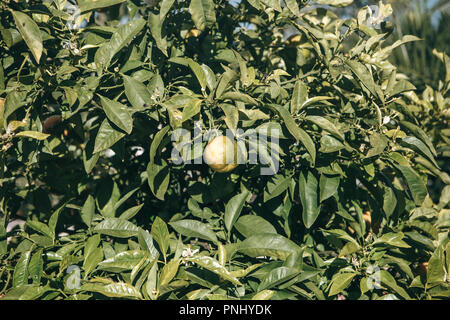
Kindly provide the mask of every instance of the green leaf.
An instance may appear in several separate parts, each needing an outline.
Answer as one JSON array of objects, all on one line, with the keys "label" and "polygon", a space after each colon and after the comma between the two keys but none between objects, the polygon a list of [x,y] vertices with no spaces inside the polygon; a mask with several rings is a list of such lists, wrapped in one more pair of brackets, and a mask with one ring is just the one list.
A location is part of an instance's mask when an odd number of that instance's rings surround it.
[{"label": "green leaf", "polygon": [[204,91],[207,85],[207,76],[205,70],[196,62],[190,58],[174,57],[176,58],[172,58],[168,61],[186,66],[187,66],[192,70],[198,81],[202,89],[202,91]]},{"label": "green leaf", "polygon": [[97,68],[104,69],[108,68],[113,57],[122,49],[143,29],[147,22],[143,19],[137,19],[120,26],[113,34],[110,40],[102,45],[97,51],[94,58]]},{"label": "green leaf", "polygon": [[361,82],[374,96],[378,96],[375,83],[371,73],[364,64],[354,60],[349,60],[345,62],[348,65],[352,71]]},{"label": "green leaf", "polygon": [[87,174],[91,173],[91,172],[96,165],[100,157],[100,153],[94,153],[93,150],[94,152],[95,137],[90,137],[90,138],[86,144],[85,148],[84,148],[82,156],[84,169]]},{"label": "green leaf", "polygon": [[38,140],[44,140],[46,139],[51,135],[40,132],[34,131],[22,131],[18,133],[13,137],[21,137],[30,138]]},{"label": "green leaf", "polygon": [[162,26],[164,21],[162,20],[160,15],[150,12],[148,17],[151,34],[156,43],[157,48],[166,56],[168,56],[167,50],[168,42],[167,44],[167,39],[162,35],[163,33],[163,26]]},{"label": "green leaf", "polygon": [[139,228],[138,234],[138,238],[139,244],[143,250],[148,252],[151,258],[157,258],[159,254],[153,242],[153,238],[150,233],[146,230]]},{"label": "green leaf", "polygon": [[269,256],[273,258],[277,258],[283,260],[287,258],[291,253],[295,253],[299,251],[300,247],[296,244],[290,240],[282,236],[277,234],[265,233],[261,233],[252,236],[240,243],[237,250],[251,257],[265,256]]},{"label": "green leaf", "polygon": [[137,187],[128,192],[123,196],[116,202],[115,203],[113,209],[115,211],[119,209],[121,205],[125,203],[134,193],[140,189],[141,188]]},{"label": "green leaf", "polygon": [[302,217],[305,227],[309,229],[314,223],[318,216],[320,212],[320,207],[318,193],[318,182],[316,178],[311,171],[307,171],[303,170],[300,174],[299,181],[299,188],[300,198],[302,205]]},{"label": "green leaf", "polygon": [[328,233],[341,239],[345,240],[349,242],[353,242],[355,245],[359,245],[358,242],[343,230],[337,229],[331,229],[329,230],[321,230],[325,233]]},{"label": "green leaf", "polygon": [[384,234],[379,238],[373,242],[373,245],[380,244],[386,244],[397,247],[406,248],[410,248],[410,246],[405,242],[401,239],[405,236],[402,232],[395,233],[391,232],[389,233]]},{"label": "green leaf", "polygon": [[173,5],[175,2],[175,0],[162,0],[160,6],[160,16],[161,20],[164,20],[165,17],[170,10]]},{"label": "green leaf", "polygon": [[161,142],[167,133],[170,129],[170,126],[165,126],[155,134],[154,139],[153,137],[150,149],[150,162],[153,163],[156,155],[156,153]]},{"label": "green leaf", "polygon": [[316,3],[318,4],[334,6],[339,7],[344,7],[349,5],[353,3],[353,0],[317,0]]},{"label": "green leaf", "polygon": [[262,233],[267,233],[278,234],[274,226],[262,217],[255,215],[244,215],[238,219],[234,225],[237,230],[245,237],[248,238],[255,234]]},{"label": "green leaf", "polygon": [[325,96],[315,96],[305,100],[301,106],[300,109],[303,109],[310,105],[314,105],[316,102],[320,102],[323,101],[323,104],[329,104],[324,101],[335,99],[333,97]]},{"label": "green leaf", "polygon": [[292,178],[290,175],[286,176],[279,174],[280,175],[276,175],[268,182],[264,191],[264,202],[266,202],[278,196],[288,189],[291,183]]},{"label": "green leaf", "polygon": [[139,109],[152,102],[152,98],[150,93],[147,87],[141,82],[131,77],[124,75],[122,75],[124,83],[125,91],[128,100],[134,108]]},{"label": "green leaf", "polygon": [[147,167],[148,183],[152,192],[158,200],[163,200],[168,188],[170,181],[170,169],[165,160],[161,160],[162,164],[160,165],[150,162],[149,162]]},{"label": "green leaf", "polygon": [[92,152],[97,153],[103,151],[111,147],[125,136],[125,133],[122,132],[113,128],[106,118],[102,123],[95,139],[94,151]]},{"label": "green leaf", "polygon": [[249,191],[247,190],[237,195],[236,195],[230,199],[227,203],[225,207],[224,221],[226,229],[230,232],[234,224],[238,218],[245,204],[246,200],[249,195]]},{"label": "green leaf", "polygon": [[125,271],[132,270],[145,256],[145,251],[141,250],[130,250],[121,252],[110,258],[103,261],[98,264],[98,269],[110,272],[119,273]]},{"label": "green leaf", "polygon": [[392,51],[394,49],[405,43],[414,41],[418,41],[423,40],[415,36],[411,35],[406,35],[402,37],[402,39],[396,41],[391,45],[386,47],[381,50],[377,51],[373,56],[373,59],[380,61],[388,58]]},{"label": "green leaf", "polygon": [[411,298],[403,288],[399,286],[398,285],[395,279],[388,271],[384,270],[380,270],[379,272],[380,280],[381,284],[388,287],[393,290],[406,300],[411,300]]},{"label": "green leaf", "polygon": [[15,287],[28,284],[28,274],[29,276],[28,268],[29,260],[30,262],[31,251],[27,251],[22,253],[14,269],[12,285]]},{"label": "green leaf", "polygon": [[347,242],[342,248],[339,253],[339,257],[344,257],[356,252],[357,252],[362,248],[357,244],[356,244],[353,242]]},{"label": "green leaf", "polygon": [[298,269],[283,266],[274,269],[269,272],[266,277],[264,277],[258,287],[258,292],[263,290],[272,288],[277,286],[292,279],[298,275],[302,271]]},{"label": "green leaf", "polygon": [[427,145],[433,156],[437,156],[437,154],[434,146],[430,138],[425,132],[425,131],[416,125],[406,121],[401,121],[399,122],[401,126],[401,127],[405,128],[411,133]]},{"label": "green leaf", "polygon": [[206,82],[207,86],[211,92],[213,91],[216,86],[217,80],[216,81],[216,76],[213,70],[208,66],[204,64],[202,64],[201,67],[203,70],[206,77]]},{"label": "green leaf", "polygon": [[96,226],[93,230],[94,232],[120,238],[130,238],[128,237],[136,236],[138,231],[138,227],[129,221],[117,218],[106,218]]},{"label": "green leaf", "polygon": [[90,195],[88,195],[88,197],[83,205],[82,209],[81,210],[81,218],[85,224],[89,227],[90,227],[95,213],[95,202],[94,198]]},{"label": "green leaf", "polygon": [[307,99],[308,98],[307,87],[305,83],[301,80],[297,80],[295,84],[291,100],[290,109],[291,114],[295,114],[303,105]]},{"label": "green leaf", "polygon": [[92,272],[103,259],[103,250],[98,247],[100,243],[100,235],[95,235],[90,237],[86,243],[84,251],[84,257],[83,268],[85,272],[85,279]]},{"label": "green leaf", "polygon": [[175,276],[178,271],[178,270],[180,263],[180,259],[173,259],[166,264],[165,264],[161,272],[159,284],[159,288],[170,283]]},{"label": "green leaf", "polygon": [[[6,95],[6,99],[4,103],[3,119],[5,123],[6,122],[11,114],[12,114],[17,110],[22,107],[26,105],[27,101],[26,100],[26,92],[22,91],[11,91]],[[6,123],[4,125],[6,128]]]},{"label": "green leaf", "polygon": [[319,182],[320,194],[320,202],[322,202],[331,197],[337,192],[340,182],[340,176],[330,176],[325,174],[321,174]]},{"label": "green leaf", "polygon": [[215,259],[211,257],[207,256],[198,256],[198,255],[186,259],[186,260],[194,263],[216,274],[223,279],[229,281],[234,284],[237,285],[242,285],[238,279],[234,276],[222,265]]},{"label": "green leaf", "polygon": [[423,155],[427,158],[439,169],[441,169],[440,168],[428,146],[420,140],[415,137],[411,136],[407,136],[403,138],[402,139],[402,144],[407,147]]},{"label": "green leaf", "polygon": [[122,219],[126,220],[130,220],[132,218],[141,210],[144,205],[145,204],[140,204],[142,205],[135,206],[128,209],[121,214],[119,218]]},{"label": "green leaf", "polygon": [[320,116],[308,116],[307,115],[306,120],[310,121],[320,127],[324,130],[328,132],[338,139],[342,141],[344,141],[344,136],[332,122],[325,118]]},{"label": "green leaf", "polygon": [[249,83],[249,74],[246,61],[242,58],[242,57],[237,51],[233,50],[235,56],[238,62],[240,71],[240,79],[243,86],[248,86],[252,83]]},{"label": "green leaf", "polygon": [[165,259],[167,251],[169,247],[169,233],[167,225],[160,217],[156,217],[152,225],[151,230],[151,234],[158,244],[159,247]]},{"label": "green leaf", "polygon": [[127,283],[123,282],[113,282],[108,284],[98,283],[86,283],[82,285],[80,289],[84,291],[92,292],[96,292],[104,295],[108,297],[117,298],[134,298],[141,299],[142,297],[140,292],[133,286]]},{"label": "green leaf", "polygon": [[393,214],[395,209],[397,205],[397,199],[394,191],[392,188],[385,186],[384,190],[383,205],[383,210],[386,214],[387,219],[388,218]]},{"label": "green leaf", "polygon": [[233,101],[238,101],[242,102],[246,104],[253,105],[258,105],[258,102],[253,98],[247,94],[241,92],[233,91],[229,91],[224,93],[220,96],[220,99],[227,100],[225,99],[229,99]]},{"label": "green leaf", "polygon": [[43,234],[44,235],[50,237],[48,238],[53,238],[52,233],[47,225],[41,222],[34,220],[27,220],[26,222],[26,226],[29,227],[34,230]]},{"label": "green leaf", "polygon": [[[445,262],[445,257],[444,250],[441,244],[433,253],[431,257],[428,262],[427,279],[427,284],[431,285],[435,285],[440,283],[444,283],[446,279]],[[447,256],[449,253],[447,251]]]},{"label": "green leaf", "polygon": [[102,96],[98,96],[100,97],[101,104],[106,115],[111,122],[115,124],[115,125],[129,134],[131,133],[133,126],[133,120],[126,106],[118,102],[114,101]]},{"label": "green leaf", "polygon": [[271,290],[264,290],[259,292],[252,297],[252,300],[270,300],[275,293],[275,291]]},{"label": "green leaf", "polygon": [[408,81],[401,79],[403,80],[398,81],[393,87],[391,91],[388,92],[390,98],[391,97],[392,97],[400,94],[406,92],[413,91],[417,89],[413,84]]},{"label": "green leaf", "polygon": [[42,255],[43,255],[43,250],[42,248],[37,251],[37,252],[33,254],[29,263],[28,270],[30,279],[32,280],[33,284],[40,284],[43,271],[44,263]]},{"label": "green leaf", "polygon": [[295,139],[303,143],[308,152],[311,156],[313,164],[315,163],[316,153],[315,145],[313,141],[309,135],[302,129],[296,124],[294,119],[287,109],[282,106],[276,105],[271,105],[271,107],[277,111],[283,120],[289,132],[293,135]]},{"label": "green leaf", "polygon": [[320,146],[319,151],[323,153],[330,153],[338,151],[344,148],[345,146],[339,140],[335,138],[330,135],[323,135],[320,140]]},{"label": "green leaf", "polygon": [[395,166],[402,174],[405,179],[413,198],[415,204],[419,206],[422,204],[428,194],[426,186],[422,179],[419,177],[415,170],[410,167],[406,166],[400,165],[395,164]]},{"label": "green leaf", "polygon": [[217,243],[218,241],[216,235],[209,225],[195,220],[188,219],[184,219],[169,223],[177,232],[185,236],[190,237],[195,237],[203,239]]},{"label": "green leaf", "polygon": [[196,99],[191,99],[184,107],[182,113],[182,122],[183,122],[190,119],[200,113],[202,100]]},{"label": "green leaf", "polygon": [[334,275],[332,280],[332,284],[329,292],[329,296],[332,296],[337,294],[341,292],[347,288],[350,284],[352,280],[357,274],[355,273],[351,273],[345,272],[347,273],[339,273]]},{"label": "green leaf", "polygon": [[32,284],[34,285],[22,285],[15,287],[10,288],[6,293],[2,300],[35,300],[42,296],[45,293],[52,290],[49,286],[41,287],[43,286],[39,286]]},{"label": "green leaf", "polygon": [[372,135],[371,133],[369,140],[372,148],[369,150],[366,156],[368,158],[381,154],[386,148],[387,146],[387,140],[385,136],[378,133],[373,133]]},{"label": "green leaf", "polygon": [[234,70],[227,68],[224,69],[227,70],[223,73],[217,85],[216,92],[216,99],[221,98],[222,95],[226,90],[231,81],[237,78],[237,74]]},{"label": "green leaf", "polygon": [[28,47],[32,53],[37,63],[39,64],[42,55],[43,49],[43,40],[38,25],[26,14],[22,12],[16,11],[11,11],[13,15],[15,23],[21,35]]},{"label": "green leaf", "polygon": [[90,11],[92,11],[103,8],[111,7],[111,6],[125,2],[127,0],[98,0],[94,1],[90,0],[80,0],[82,1],[78,1],[80,8],[81,13],[86,13]]},{"label": "green leaf", "polygon": [[189,7],[189,12],[190,12],[196,28],[202,31],[206,28],[211,26],[216,22],[215,7],[215,3],[211,0],[191,0]]},{"label": "green leaf", "polygon": [[286,5],[291,12],[296,16],[299,16],[300,14],[299,5],[298,7],[297,0],[285,0]]},{"label": "green leaf", "polygon": [[228,128],[234,132],[236,132],[239,120],[239,113],[238,109],[234,106],[230,104],[227,104],[223,103],[225,104],[220,104],[220,106],[223,111],[225,115],[225,124],[226,122]]},{"label": "green leaf", "polygon": [[280,2],[280,0],[261,0],[264,4],[270,8],[271,8],[276,11],[281,12],[282,10]]}]

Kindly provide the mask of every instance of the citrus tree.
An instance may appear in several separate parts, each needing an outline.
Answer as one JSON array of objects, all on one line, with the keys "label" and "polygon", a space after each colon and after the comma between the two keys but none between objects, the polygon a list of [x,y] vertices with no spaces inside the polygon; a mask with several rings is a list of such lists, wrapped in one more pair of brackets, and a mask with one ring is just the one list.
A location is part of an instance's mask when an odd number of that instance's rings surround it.
[{"label": "citrus tree", "polygon": [[[409,35],[388,45],[391,32],[372,20],[366,6],[355,17],[339,18],[332,9],[350,4],[352,0],[244,0],[236,3],[223,0],[161,0],[41,1],[9,0],[0,2],[0,128],[1,132],[0,179],[0,293],[4,299],[436,299],[449,298],[450,247],[449,236],[450,218],[448,176],[437,161],[436,140],[430,138],[423,124],[436,112],[448,114],[449,61],[444,52],[440,54],[448,75],[437,94],[414,95],[415,88],[388,60],[393,49],[418,38]],[[441,177],[440,194],[429,194],[428,177]],[[392,14],[391,6],[379,3],[381,20]],[[448,135],[438,143],[448,145]]]}]

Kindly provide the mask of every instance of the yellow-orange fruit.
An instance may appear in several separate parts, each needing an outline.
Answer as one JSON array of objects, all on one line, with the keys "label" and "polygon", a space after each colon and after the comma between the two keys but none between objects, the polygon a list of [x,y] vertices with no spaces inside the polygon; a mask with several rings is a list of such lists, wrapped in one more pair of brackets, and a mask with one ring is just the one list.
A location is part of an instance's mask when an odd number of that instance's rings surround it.
[{"label": "yellow-orange fruit", "polygon": [[204,160],[214,171],[219,172],[229,172],[236,168],[238,165],[237,161],[238,157],[238,153],[237,142],[233,142],[231,139],[226,136],[218,136],[209,142],[204,151]]}]

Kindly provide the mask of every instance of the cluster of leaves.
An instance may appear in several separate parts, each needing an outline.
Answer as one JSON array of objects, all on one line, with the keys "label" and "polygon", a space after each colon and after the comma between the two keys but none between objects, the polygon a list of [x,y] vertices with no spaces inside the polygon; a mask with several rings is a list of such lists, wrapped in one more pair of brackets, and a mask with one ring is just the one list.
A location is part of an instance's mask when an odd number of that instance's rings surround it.
[{"label": "cluster of leaves", "polygon": [[[450,249],[449,234],[450,221],[448,177],[436,160],[436,145],[448,149],[448,132],[434,128],[434,121],[446,124],[426,110],[448,114],[449,71],[438,92],[427,91],[421,98],[411,92],[416,88],[396,71],[387,58],[396,47],[418,39],[409,35],[387,46],[388,35],[366,25],[367,8],[363,8],[356,17],[341,20],[331,9],[309,5],[345,6],[352,0],[283,1],[247,0],[234,4],[224,0],[158,1],[108,0],[78,2],[80,16],[73,17],[65,10],[67,1],[57,0],[48,2],[19,0],[0,3],[0,127],[2,131],[0,167],[0,291],[4,299],[100,299],[111,298],[158,299],[432,299],[449,298]],[[242,164],[230,173],[215,173],[205,164],[176,164],[171,157],[173,132],[180,128],[191,130],[201,121],[202,133],[210,129],[267,132],[268,127],[280,133],[277,151],[280,168],[274,176],[259,175],[262,165]],[[430,175],[439,176],[445,185],[441,195],[428,195],[427,180]],[[97,14],[125,9],[129,22],[123,23],[113,15],[102,25],[96,20]],[[184,158],[197,159],[202,155],[195,150]],[[297,37],[286,39],[286,30],[294,29]],[[429,138],[428,129],[440,137],[439,143]],[[448,70],[449,58],[442,52],[441,57]],[[88,23],[82,28],[67,27],[82,23]],[[384,6],[385,16],[390,14],[390,6]],[[7,228],[23,220],[21,227]]]}]

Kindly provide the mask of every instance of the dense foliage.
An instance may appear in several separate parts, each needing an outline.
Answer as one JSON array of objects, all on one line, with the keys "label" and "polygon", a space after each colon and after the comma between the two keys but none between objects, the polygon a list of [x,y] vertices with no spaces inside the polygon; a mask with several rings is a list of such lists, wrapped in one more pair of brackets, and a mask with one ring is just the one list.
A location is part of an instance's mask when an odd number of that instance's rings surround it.
[{"label": "dense foliage", "polygon": [[[353,16],[342,20],[332,9],[350,4],[352,0],[244,0],[236,3],[223,0],[171,0],[153,1],[121,0],[77,1],[78,14],[70,14],[66,1],[9,0],[0,2],[0,128],[1,132],[0,181],[0,293],[7,299],[437,299],[450,298],[450,178],[446,170],[450,148],[448,89],[450,82],[450,59],[444,52],[434,51],[447,75],[436,88],[420,92],[387,60],[395,48],[420,39],[410,35],[394,42],[387,24],[373,24],[366,6]],[[194,162],[202,157],[201,148],[181,155],[194,163],[180,163],[173,158],[174,134],[182,128],[192,133],[231,130],[249,148],[243,133],[279,134],[279,144],[270,144],[262,163],[244,163],[229,172],[214,172],[208,165]],[[274,166],[274,159],[280,165],[275,175],[261,175],[261,167]],[[379,3],[381,21],[392,14],[391,6]]]}]

